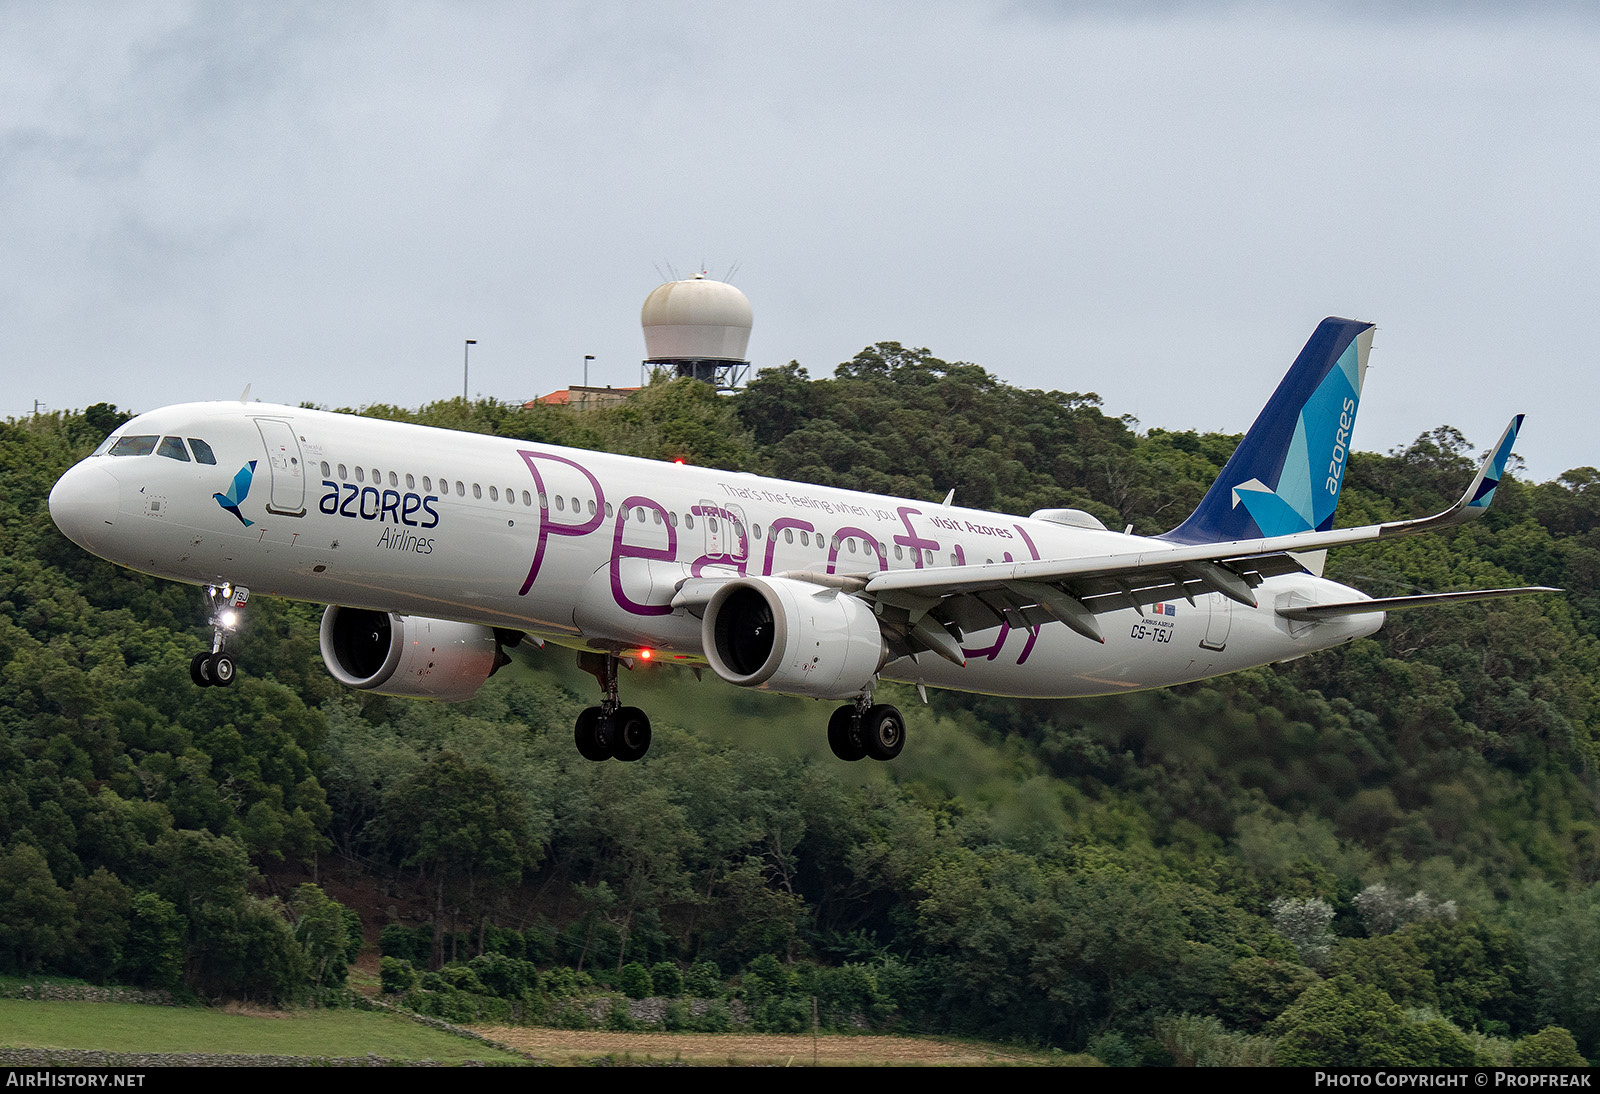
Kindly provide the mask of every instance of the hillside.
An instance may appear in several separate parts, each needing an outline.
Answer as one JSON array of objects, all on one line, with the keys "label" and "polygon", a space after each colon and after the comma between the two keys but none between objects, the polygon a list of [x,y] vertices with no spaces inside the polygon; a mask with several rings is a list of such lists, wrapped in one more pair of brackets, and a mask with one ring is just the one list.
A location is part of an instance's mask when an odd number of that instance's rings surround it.
[{"label": "hillside", "polygon": [[[1506,479],[1484,521],[1441,535],[1335,552],[1328,573],[1376,595],[1508,584],[1559,585],[1567,594],[1395,615],[1379,634],[1328,654],[1167,691],[1068,703],[903,693],[913,745],[892,765],[842,765],[827,753],[814,703],[747,693],[658,666],[625,681],[656,719],[656,744],[639,764],[587,764],[572,750],[571,724],[593,688],[564,651],[525,649],[471,701],[451,707],[348,693],[330,681],[316,652],[317,606],[252,599],[234,688],[193,690],[187,661],[204,632],[199,592],[116,570],[65,541],[49,522],[44,500],[55,477],[122,419],[105,405],[0,426],[0,973],[50,971],[218,997],[294,1002],[342,984],[353,926],[319,888],[287,881],[355,871],[393,904],[367,910],[364,930],[414,966],[413,1003],[445,1011],[498,999],[554,1021],[588,976],[619,986],[633,964],[708,999],[731,994],[758,1030],[808,1029],[814,996],[824,1024],[981,1034],[1094,1053],[1105,1061],[1467,1062],[1535,1051],[1545,1025],[1565,1026],[1588,1056],[1600,1055],[1600,1002],[1591,955],[1600,936],[1600,830],[1596,814],[1600,472],[1584,467],[1543,485]],[[1238,438],[1147,430],[1102,412],[1094,395],[1010,389],[982,370],[887,342],[815,381],[797,366],[768,370],[732,399],[685,381],[651,387],[623,406],[585,412],[458,402],[365,413],[934,499],[953,487],[965,504],[1016,512],[1071,505],[1147,533],[1177,524],[1209,485]],[[1453,500],[1475,462],[1468,440],[1441,426],[1401,451],[1352,457],[1338,519],[1346,525],[1436,512]]]}]

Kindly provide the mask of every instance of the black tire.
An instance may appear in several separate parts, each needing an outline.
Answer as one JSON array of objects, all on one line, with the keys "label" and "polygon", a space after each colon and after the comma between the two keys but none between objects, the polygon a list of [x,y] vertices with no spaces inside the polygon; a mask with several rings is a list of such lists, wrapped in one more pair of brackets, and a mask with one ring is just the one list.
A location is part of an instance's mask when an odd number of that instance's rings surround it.
[{"label": "black tire", "polygon": [[904,746],[906,733],[903,717],[896,707],[885,704],[871,706],[861,720],[861,735],[865,748],[866,754],[879,761],[888,761],[898,756]]},{"label": "black tire", "polygon": [[212,681],[208,673],[208,663],[211,655],[205,652],[194,655],[191,661],[191,679],[196,686],[203,687],[208,687],[212,685]]},{"label": "black tire", "polygon": [[640,708],[622,707],[614,713],[611,720],[612,732],[611,736],[614,759],[625,762],[636,761],[645,755],[651,742],[651,724],[647,715]]},{"label": "black tire", "polygon": [[610,759],[610,750],[603,745],[597,732],[600,725],[600,710],[597,706],[585,709],[578,717],[575,728],[575,741],[579,754],[588,760],[598,762]]},{"label": "black tire", "polygon": [[827,735],[830,748],[838,759],[849,761],[858,761],[865,757],[867,750],[862,738],[860,723],[856,716],[856,709],[852,704],[838,708],[830,718]]},{"label": "black tire", "polygon": [[236,676],[236,664],[230,656],[223,652],[211,654],[208,661],[206,671],[212,684],[219,687],[226,687],[232,684]]}]

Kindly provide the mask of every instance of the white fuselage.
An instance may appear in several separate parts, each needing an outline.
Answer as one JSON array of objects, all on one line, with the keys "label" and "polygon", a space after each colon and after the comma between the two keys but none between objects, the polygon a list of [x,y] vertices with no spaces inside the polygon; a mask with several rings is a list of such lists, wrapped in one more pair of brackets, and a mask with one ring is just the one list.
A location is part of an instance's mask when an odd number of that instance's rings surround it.
[{"label": "white fuselage", "polygon": [[[115,436],[200,439],[216,463],[200,463],[201,446],[185,447],[182,460],[164,454],[96,454],[67,472],[51,495],[52,516],[70,538],[104,558],[147,573],[190,583],[244,585],[258,594],[440,618],[523,631],[544,641],[621,653],[644,651],[661,661],[704,665],[700,618],[671,602],[684,578],[797,571],[863,575],[886,570],[1121,554],[1160,542],[1099,529],[481,435],[261,403],[200,403],[153,410],[124,425]],[[1301,655],[1374,632],[1384,622],[1381,612],[1308,624],[1284,619],[1277,606],[1359,600],[1361,593],[1307,573],[1270,578],[1255,590],[1255,609],[1215,594],[1102,615],[1103,645],[1053,621],[1034,627],[1002,624],[964,637],[965,667],[928,654],[891,661],[883,677],[953,689],[1016,696],[1079,696],[1173,685]]]}]

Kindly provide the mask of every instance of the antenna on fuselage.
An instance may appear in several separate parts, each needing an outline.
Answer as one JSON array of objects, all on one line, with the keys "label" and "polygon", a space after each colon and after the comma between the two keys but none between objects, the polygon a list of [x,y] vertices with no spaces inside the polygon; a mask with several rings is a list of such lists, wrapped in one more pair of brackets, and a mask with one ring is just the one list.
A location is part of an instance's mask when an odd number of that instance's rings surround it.
[{"label": "antenna on fuselage", "polygon": [[948,492],[941,504],[947,507],[952,504],[955,493],[955,488],[951,488]]},{"label": "antenna on fuselage", "polygon": [[252,385],[248,382],[238,398],[241,403],[248,403]]}]

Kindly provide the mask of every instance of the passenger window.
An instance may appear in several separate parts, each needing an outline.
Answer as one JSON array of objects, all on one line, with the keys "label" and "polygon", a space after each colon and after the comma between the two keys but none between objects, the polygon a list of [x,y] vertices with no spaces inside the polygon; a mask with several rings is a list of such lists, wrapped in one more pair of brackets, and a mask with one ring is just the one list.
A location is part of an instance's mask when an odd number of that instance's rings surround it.
[{"label": "passenger window", "polygon": [[549,507],[549,503],[548,496],[541,491],[538,496],[539,506],[542,511],[548,511]]},{"label": "passenger window", "polygon": [[786,528],[784,531],[785,542],[791,544],[794,542],[794,530],[791,528]]},{"label": "passenger window", "polygon": [[897,544],[894,551],[894,557],[898,560],[903,560],[904,556],[902,546]]},{"label": "passenger window", "polygon": [[555,499],[556,507],[558,511],[564,511],[565,507],[564,498],[558,494]]},{"label": "passenger window", "polygon": [[605,503],[605,514],[607,519],[610,519],[614,514],[612,503]]},{"label": "passenger window", "polygon": [[422,480],[423,486],[423,491],[426,493],[432,493],[432,485],[431,478],[425,475]]},{"label": "passenger window", "polygon": [[355,469],[355,474],[357,482],[365,482],[365,473],[363,468],[358,465]]},{"label": "passenger window", "polygon": [[670,525],[675,528],[678,526],[678,516],[675,511],[669,511],[668,516],[668,520]]},{"label": "passenger window", "polygon": [[692,515],[686,514],[684,518],[684,525],[686,529],[694,529],[694,519]]},{"label": "passenger window", "polygon": [[661,512],[658,510],[653,510],[654,522],[658,525],[663,524],[663,518]]},{"label": "passenger window", "polygon": [[[331,474],[331,470],[330,466],[326,461],[322,461],[320,465],[320,472],[324,479],[330,478]],[[195,443],[191,438],[191,444]]]},{"label": "passenger window", "polygon": [[594,516],[596,513],[596,504],[594,500],[591,499],[587,501],[587,511],[590,516]]},{"label": "passenger window", "polygon": [[464,497],[466,492],[465,487],[462,481],[458,480],[456,482],[456,491],[458,496]]},{"label": "passenger window", "polygon": [[709,531],[713,533],[717,532],[719,528],[718,519],[714,516],[708,517],[709,527]]},{"label": "passenger window", "polygon": [[110,450],[110,456],[138,456],[149,455],[154,451],[159,438],[153,435],[140,435],[138,436],[126,436],[117,441]]},{"label": "passenger window", "polygon": [[639,523],[646,523],[647,518],[646,509],[642,506],[637,508],[636,512],[636,516]]},{"label": "passenger window", "polygon": [[495,501],[499,500],[497,487],[492,484],[489,488],[490,501]]},{"label": "passenger window", "polygon": [[509,487],[505,490],[505,498],[508,504],[515,504],[516,494],[515,488]]},{"label": "passenger window", "polygon": [[388,479],[390,487],[398,487],[398,480],[397,473],[391,470],[388,474]]},{"label": "passenger window", "polygon": [[410,473],[406,473],[406,487],[408,491],[415,489],[415,481],[413,475]]},{"label": "passenger window", "polygon": [[339,479],[342,481],[347,480],[348,476],[346,465],[340,464],[337,469]]},{"label": "passenger window", "polygon": [[161,456],[183,462],[191,462],[188,454],[181,439],[175,436],[167,436],[162,438],[157,453]]},{"label": "passenger window", "polygon": [[382,484],[382,475],[379,469],[374,468],[371,472],[372,481],[375,486]]},{"label": "passenger window", "polygon": [[481,486],[475,482],[473,485],[473,495],[475,499],[481,500],[482,494]]},{"label": "passenger window", "polygon": [[[210,465],[216,465],[216,459],[213,451],[206,441],[196,438],[188,438],[189,445],[193,452],[195,460],[200,463]],[[324,464],[324,473],[326,476],[326,464]]]},{"label": "passenger window", "polygon": [[810,537],[808,532],[803,529],[800,533],[801,544],[804,546],[810,546]]},{"label": "passenger window", "polygon": [[762,529],[758,522],[752,526],[754,537],[758,540],[762,538]]},{"label": "passenger window", "polygon": [[525,490],[522,493],[522,502],[525,507],[531,507],[532,503],[531,493]]}]

